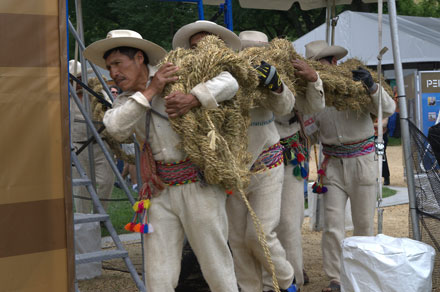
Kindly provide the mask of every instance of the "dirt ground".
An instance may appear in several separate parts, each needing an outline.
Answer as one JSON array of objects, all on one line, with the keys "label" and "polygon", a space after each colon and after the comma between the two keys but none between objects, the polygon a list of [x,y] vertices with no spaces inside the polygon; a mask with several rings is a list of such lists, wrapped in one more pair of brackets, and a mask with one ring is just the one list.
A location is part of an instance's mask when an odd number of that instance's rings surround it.
[{"label": "dirt ground", "polygon": [[[310,283],[302,288],[301,292],[318,292],[328,284],[322,269],[322,260],[320,247],[321,237],[321,232],[316,232],[310,231],[308,218],[305,218],[303,229],[303,239],[304,261],[305,268],[310,278]],[[103,276],[90,280],[80,281],[79,286],[82,292],[93,291],[112,292],[117,291],[132,292],[137,291],[136,287],[129,274],[125,272],[116,271],[113,269],[126,269],[121,259],[120,260],[107,261],[103,263]],[[408,204],[385,208],[384,214],[383,231],[384,234],[395,237],[408,237],[409,233],[408,224]],[[399,145],[387,149],[389,164],[391,175],[391,185],[396,186],[407,186],[404,180],[402,158],[402,149]],[[209,292],[199,275],[191,275],[187,283],[182,284],[176,291],[201,292]],[[140,270],[141,263],[140,244],[136,243],[126,243],[125,245],[135,266]],[[313,160],[311,164],[312,173],[316,173]],[[352,235],[347,232],[347,236]]]}]

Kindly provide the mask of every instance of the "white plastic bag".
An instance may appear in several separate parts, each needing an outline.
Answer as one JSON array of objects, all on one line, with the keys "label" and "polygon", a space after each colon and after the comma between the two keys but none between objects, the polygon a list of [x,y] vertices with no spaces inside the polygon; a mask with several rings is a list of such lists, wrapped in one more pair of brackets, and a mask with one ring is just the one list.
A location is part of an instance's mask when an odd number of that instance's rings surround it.
[{"label": "white plastic bag", "polygon": [[432,274],[434,265],[435,251],[431,246],[421,242],[406,238],[395,238],[380,234],[374,237],[367,237],[357,236],[344,239],[342,243],[341,274],[341,290],[348,292],[399,292],[403,291],[420,292],[427,292],[432,290]]}]

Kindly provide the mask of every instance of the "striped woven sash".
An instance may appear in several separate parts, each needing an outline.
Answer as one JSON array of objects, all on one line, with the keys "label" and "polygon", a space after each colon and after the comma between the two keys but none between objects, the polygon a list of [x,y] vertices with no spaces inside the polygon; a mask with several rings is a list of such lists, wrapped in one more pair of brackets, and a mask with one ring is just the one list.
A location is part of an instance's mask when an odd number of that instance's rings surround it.
[{"label": "striped woven sash", "polygon": [[199,170],[195,164],[193,164],[188,158],[179,162],[171,163],[165,163],[158,161],[156,161],[157,174],[161,179],[164,183],[170,186],[176,186],[195,182],[200,180],[200,175]]},{"label": "striped woven sash", "polygon": [[334,145],[329,145],[323,144],[323,155],[328,156],[342,158],[351,158],[366,155],[370,153],[374,152],[375,148],[374,141],[374,136],[369,138],[362,141],[348,144]]},{"label": "striped woven sash", "polygon": [[251,167],[251,171],[255,171],[266,170],[276,167],[282,164],[283,162],[283,151],[284,149],[282,145],[278,142],[265,150],[260,154],[255,162]]},{"label": "striped woven sash", "polygon": [[331,157],[342,158],[352,158],[361,156],[369,154],[375,151],[374,136],[373,136],[362,141],[348,144],[336,145],[329,145],[323,144],[323,153],[325,157],[318,172],[318,178],[312,187],[314,193],[327,193],[327,187],[323,185],[323,178],[326,174],[327,166],[329,162]]}]

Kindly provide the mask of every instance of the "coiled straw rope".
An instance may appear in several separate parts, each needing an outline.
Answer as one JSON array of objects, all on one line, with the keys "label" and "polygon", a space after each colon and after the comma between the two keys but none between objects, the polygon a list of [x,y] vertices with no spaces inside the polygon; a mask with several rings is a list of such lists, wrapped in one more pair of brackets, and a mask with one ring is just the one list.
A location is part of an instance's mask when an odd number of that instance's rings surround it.
[{"label": "coiled straw rope", "polygon": [[[324,65],[319,62],[305,59],[294,50],[291,42],[285,39],[274,39],[265,47],[254,47],[243,50],[240,54],[242,57],[250,61],[253,65],[257,65],[263,60],[276,67],[283,81],[295,95],[305,97],[307,86],[307,82],[301,78],[295,76],[295,70],[290,62],[295,59],[299,59],[308,63],[314,70],[318,72],[323,84],[325,95],[326,106],[334,106],[338,111],[348,110],[352,110],[358,113],[363,112],[372,102],[371,97],[365,89],[361,82],[352,80],[352,71],[361,66],[370,71],[376,83],[378,83],[378,77],[376,72],[367,68],[360,60],[355,59],[351,59],[337,66]],[[384,88],[392,96],[392,91],[390,86],[383,82]]]}]

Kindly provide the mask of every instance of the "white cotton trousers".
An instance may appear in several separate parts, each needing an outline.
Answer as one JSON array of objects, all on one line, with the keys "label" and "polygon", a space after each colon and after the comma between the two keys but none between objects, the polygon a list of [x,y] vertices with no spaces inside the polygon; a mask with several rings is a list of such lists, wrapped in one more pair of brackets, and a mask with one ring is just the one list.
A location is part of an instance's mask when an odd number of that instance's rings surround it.
[{"label": "white cotton trousers", "polygon": [[199,262],[204,277],[212,292],[238,292],[237,282],[234,271],[232,256],[227,243],[228,229],[228,223],[225,205],[226,201],[226,193],[218,187],[209,185],[203,187],[198,182],[183,185],[167,187],[159,196],[152,199],[149,211],[149,221],[154,229],[153,233],[144,235],[144,249],[147,292],[170,292],[174,290],[178,283],[181,265],[181,261],[184,238],[186,236]]},{"label": "white cotton trousers", "polygon": [[[97,187],[97,194],[100,199],[110,199],[115,179],[115,175],[103,153],[102,150],[98,144],[92,144],[87,147],[93,147],[94,159],[95,175]],[[93,213],[93,204],[91,200],[76,198],[74,200],[76,211],[78,213]],[[79,161],[86,172],[88,177],[91,178],[88,150],[86,147],[78,156]],[[90,194],[85,186],[75,186],[73,189],[73,195],[90,198]],[[73,167],[73,178],[78,179],[79,175],[75,167]],[[101,201],[102,205],[107,211],[108,201]],[[79,143],[74,143],[73,145],[77,150],[83,145]],[[105,142],[107,149],[109,148]]]},{"label": "white cotton trousers", "polygon": [[[251,206],[260,220],[266,236],[266,241],[274,264],[279,285],[281,289],[286,289],[292,284],[293,278],[293,269],[286,257],[286,252],[277,236],[275,229],[278,225],[280,221],[281,195],[283,181],[284,165],[279,166],[252,176],[250,185],[246,191],[247,196]],[[259,241],[253,221],[244,202],[239,194],[235,193],[227,199],[227,207],[229,222],[229,241],[233,254],[237,280],[242,292],[254,292],[263,290],[262,267],[271,275],[271,271],[262,247]]]},{"label": "white cotton trousers", "polygon": [[[295,282],[297,287],[301,287],[304,284],[303,269],[302,233],[301,233],[304,216],[304,179],[299,179],[293,175],[293,167],[290,163],[284,167],[284,180],[282,190],[280,221],[279,225],[275,230],[282,245],[286,251],[287,259],[294,269]],[[271,277],[267,272],[263,271],[264,291],[274,290]]]},{"label": "white cotton trousers", "polygon": [[353,158],[330,158],[327,168],[323,183],[328,188],[327,192],[323,194],[324,202],[324,225],[322,238],[323,268],[330,281],[340,281],[340,264],[342,250],[341,243],[345,236],[345,208],[348,198],[350,198],[351,204],[351,211],[354,229],[353,236],[370,236],[374,235],[374,216],[376,200],[376,167],[377,163],[374,152],[366,155]]}]

